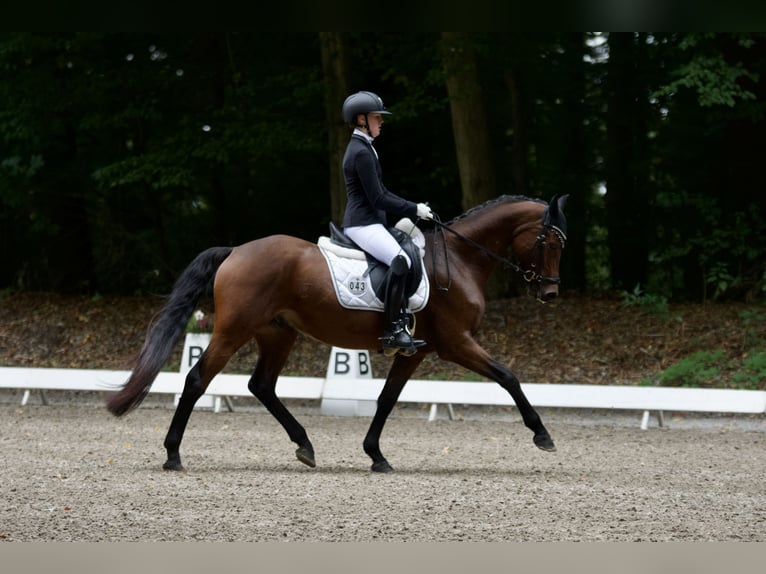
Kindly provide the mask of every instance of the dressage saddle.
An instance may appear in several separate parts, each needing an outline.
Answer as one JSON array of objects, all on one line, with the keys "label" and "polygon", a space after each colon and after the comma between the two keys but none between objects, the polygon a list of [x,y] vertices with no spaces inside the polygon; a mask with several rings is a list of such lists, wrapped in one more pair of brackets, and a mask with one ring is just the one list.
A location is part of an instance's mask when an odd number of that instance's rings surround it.
[{"label": "dressage saddle", "polygon": [[[368,266],[366,273],[370,278],[370,282],[376,295],[381,301],[385,301],[385,281],[389,266],[379,261],[365,252],[352,240],[343,233],[334,223],[329,223],[331,241],[339,246],[364,252]],[[397,241],[413,263],[405,284],[404,298],[408,298],[415,293],[423,277],[423,265],[419,264],[422,260],[419,247],[412,241],[409,235],[397,228],[389,227],[388,230]]]}]

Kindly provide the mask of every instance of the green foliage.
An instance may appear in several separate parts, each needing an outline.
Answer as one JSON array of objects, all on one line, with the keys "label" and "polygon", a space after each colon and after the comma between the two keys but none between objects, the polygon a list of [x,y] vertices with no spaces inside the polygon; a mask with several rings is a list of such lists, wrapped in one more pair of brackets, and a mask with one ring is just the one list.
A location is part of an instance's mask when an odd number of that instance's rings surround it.
[{"label": "green foliage", "polygon": [[[721,368],[728,367],[729,373],[734,366],[734,362],[729,360],[723,350],[718,349],[713,351],[698,351],[682,359],[662,372],[657,377],[657,382],[663,386],[686,387],[730,387],[746,390],[766,390],[766,351],[759,351],[748,354],[728,380],[722,380]],[[640,384],[651,385],[651,381],[645,380]]]},{"label": "green foliage", "polygon": [[678,79],[670,83],[657,93],[660,95],[672,94],[682,88],[688,88],[694,90],[702,107],[721,105],[732,107],[739,101],[756,99],[755,93],[742,88],[742,79],[758,80],[759,75],[744,68],[741,63],[735,64],[729,64],[720,53],[713,56],[696,56],[688,63],[677,70]]},{"label": "green foliage", "polygon": [[733,375],[732,379],[738,388],[753,390],[766,390],[766,351],[762,351],[748,356],[744,361],[739,371]]},{"label": "green foliage", "polygon": [[629,307],[636,307],[644,314],[658,316],[666,320],[670,318],[668,302],[667,298],[661,295],[652,294],[646,293],[642,290],[640,285],[636,285],[632,292],[623,291],[621,294],[624,306]]},{"label": "green foliage", "polygon": [[[717,35],[712,32],[702,34],[688,34],[680,44],[680,48],[691,53],[690,59],[674,71],[675,79],[664,86],[655,93],[655,97],[673,94],[683,88],[691,89],[696,94],[700,107],[724,106],[733,107],[740,101],[755,100],[756,96],[752,91],[745,88],[749,81],[757,82],[760,74],[745,67],[742,62],[732,62],[727,60],[723,52],[716,50],[701,51],[697,48],[716,46]],[[743,35],[734,39],[742,48],[750,48],[754,41],[751,36]]]},{"label": "green foliage", "polygon": [[747,350],[757,349],[755,348],[763,347],[766,343],[761,336],[760,333],[766,323],[766,312],[759,309],[748,309],[738,313],[743,325],[743,348]]},{"label": "green foliage", "polygon": [[212,333],[214,324],[214,314],[206,314],[201,310],[196,310],[187,323],[186,330],[187,333]]},{"label": "green foliage", "polygon": [[[685,193],[662,195],[659,205],[671,217],[681,216],[697,224],[687,227],[678,227],[670,232],[663,231],[663,242],[652,255],[652,261],[662,270],[687,269],[686,273],[698,275],[700,280],[701,300],[717,300],[740,297],[748,293],[754,296],[762,295],[766,290],[766,260],[766,223],[760,205],[749,206],[747,210],[734,210],[725,207],[725,198],[700,197]],[[663,276],[663,283],[673,285],[680,283],[677,277]]]},{"label": "green foliage", "polygon": [[715,383],[720,373],[717,365],[727,358],[723,350],[718,349],[714,351],[699,351],[682,359],[659,374],[658,379],[661,385],[667,386],[690,387],[710,386]]},{"label": "green foliage", "polygon": [[[712,208],[700,214],[707,224],[708,232],[699,232],[697,236],[690,240],[690,244],[697,254],[697,259],[703,272],[706,290],[706,298],[711,289],[710,298],[716,300],[745,285],[750,285],[759,278],[752,273],[762,255],[759,243],[766,232],[766,224],[761,216],[760,206],[753,206],[746,212],[736,212],[724,215],[720,209]],[[722,220],[731,222],[730,225],[720,226]]]},{"label": "green foliage", "polygon": [[586,239],[586,281],[590,288],[596,291],[605,291],[609,289],[610,285],[608,236],[606,227],[598,225],[592,225]]}]

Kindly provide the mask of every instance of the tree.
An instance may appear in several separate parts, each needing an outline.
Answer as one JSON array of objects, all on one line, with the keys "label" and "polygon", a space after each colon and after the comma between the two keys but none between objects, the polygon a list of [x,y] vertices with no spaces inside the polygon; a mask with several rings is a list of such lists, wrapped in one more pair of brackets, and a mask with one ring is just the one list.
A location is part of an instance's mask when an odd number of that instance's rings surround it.
[{"label": "tree", "polygon": [[763,220],[762,191],[759,182],[766,145],[762,135],[766,126],[766,87],[761,72],[766,64],[766,45],[764,33],[685,33],[660,35],[657,40],[664,52],[664,75],[650,96],[662,106],[664,119],[657,130],[655,156],[660,186],[657,201],[659,210],[657,235],[661,238],[654,259],[658,264],[653,271],[670,296],[684,298],[760,297],[766,292],[766,225]]},{"label": "tree", "polygon": [[442,32],[443,53],[447,92],[449,97],[455,148],[460,175],[463,209],[468,209],[496,196],[497,192],[493,154],[489,137],[490,131],[477,68],[477,62],[472,40],[469,34],[461,32]]},{"label": "tree", "polygon": [[341,114],[341,104],[349,94],[348,81],[348,70],[349,64],[344,33],[336,32],[319,32],[325,99],[326,123],[328,130],[328,149],[330,180],[329,187],[331,206],[330,219],[337,223],[341,222],[345,210],[346,200],[345,182],[342,167],[343,154],[349,137],[348,127],[344,124]]},{"label": "tree", "polygon": [[[491,145],[490,128],[478,70],[478,63],[473,39],[468,32],[442,32],[442,48],[446,85],[450,106],[453,134],[461,186],[463,211],[498,196],[493,150]],[[507,295],[510,281],[502,268],[492,274],[486,289],[488,299],[494,299]]]},{"label": "tree", "polygon": [[654,222],[649,211],[650,202],[648,180],[649,167],[647,142],[648,132],[648,92],[646,80],[646,43],[644,34],[622,33],[609,33],[609,51],[607,99],[606,201],[612,285],[616,288],[632,290],[638,285],[645,285],[648,277],[648,257]]},{"label": "tree", "polygon": [[566,212],[568,222],[573,232],[569,234],[566,247],[566,256],[563,260],[564,269],[562,275],[570,287],[582,291],[586,290],[586,271],[585,267],[586,251],[587,210],[590,198],[593,194],[592,171],[585,121],[588,116],[586,101],[586,70],[585,57],[586,47],[584,34],[565,34],[562,39],[563,53],[561,57],[560,79],[561,93],[561,109],[559,130],[562,153],[559,161],[561,177],[561,192],[569,194]]}]

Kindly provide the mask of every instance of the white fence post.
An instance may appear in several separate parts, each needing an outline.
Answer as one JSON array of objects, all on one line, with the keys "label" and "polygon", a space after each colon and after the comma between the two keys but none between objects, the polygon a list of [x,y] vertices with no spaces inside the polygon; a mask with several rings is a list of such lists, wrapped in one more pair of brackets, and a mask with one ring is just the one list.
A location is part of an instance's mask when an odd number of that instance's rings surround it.
[{"label": "white fence post", "polygon": [[[372,380],[372,367],[369,352],[365,350],[352,350],[332,347],[325,380],[340,379],[349,379],[358,380],[358,384],[364,384],[367,379]],[[322,397],[320,408],[321,414],[326,415],[351,416],[373,416],[377,407],[377,401],[370,400],[330,399]]]}]

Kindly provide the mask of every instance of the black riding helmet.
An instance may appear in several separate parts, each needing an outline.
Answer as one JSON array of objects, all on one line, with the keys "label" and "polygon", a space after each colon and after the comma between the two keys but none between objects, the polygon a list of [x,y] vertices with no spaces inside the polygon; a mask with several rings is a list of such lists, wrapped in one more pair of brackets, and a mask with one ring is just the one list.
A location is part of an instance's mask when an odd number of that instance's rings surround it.
[{"label": "black riding helmet", "polygon": [[391,112],[386,110],[382,100],[379,96],[372,92],[366,91],[361,91],[347,97],[343,104],[342,111],[344,122],[348,124],[352,123],[357,114],[378,113],[391,116]]}]

